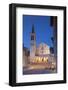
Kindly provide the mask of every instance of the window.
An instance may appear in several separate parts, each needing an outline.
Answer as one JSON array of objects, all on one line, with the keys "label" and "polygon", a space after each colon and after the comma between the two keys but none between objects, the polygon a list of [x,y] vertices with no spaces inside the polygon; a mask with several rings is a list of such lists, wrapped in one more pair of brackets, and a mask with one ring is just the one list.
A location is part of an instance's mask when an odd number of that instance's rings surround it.
[{"label": "window", "polygon": [[34,36],[31,36],[31,40],[34,40]]}]

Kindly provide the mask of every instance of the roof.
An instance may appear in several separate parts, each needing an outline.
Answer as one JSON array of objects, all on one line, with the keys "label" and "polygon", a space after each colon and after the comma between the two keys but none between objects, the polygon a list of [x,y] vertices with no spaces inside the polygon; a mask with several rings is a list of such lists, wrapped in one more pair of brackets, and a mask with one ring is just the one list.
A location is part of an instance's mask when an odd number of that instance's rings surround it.
[{"label": "roof", "polygon": [[49,49],[49,46],[45,43],[40,43],[38,47],[48,47]]}]

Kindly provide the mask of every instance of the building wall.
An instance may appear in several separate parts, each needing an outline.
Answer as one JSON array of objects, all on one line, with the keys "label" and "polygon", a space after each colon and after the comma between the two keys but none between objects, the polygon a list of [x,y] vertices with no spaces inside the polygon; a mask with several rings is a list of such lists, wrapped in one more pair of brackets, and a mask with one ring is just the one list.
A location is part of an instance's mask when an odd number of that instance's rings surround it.
[{"label": "building wall", "polygon": [[36,49],[36,34],[34,30],[34,24],[32,27],[32,32],[30,34],[30,57],[31,59],[35,57]]},{"label": "building wall", "polygon": [[29,53],[27,49],[25,50],[23,50],[23,56],[22,54],[23,58],[23,62],[21,63],[23,63],[23,67],[27,66],[29,62]]},{"label": "building wall", "polygon": [[49,45],[44,44],[46,43],[41,43],[37,49],[37,55],[43,55],[50,54],[50,50],[48,46]]}]

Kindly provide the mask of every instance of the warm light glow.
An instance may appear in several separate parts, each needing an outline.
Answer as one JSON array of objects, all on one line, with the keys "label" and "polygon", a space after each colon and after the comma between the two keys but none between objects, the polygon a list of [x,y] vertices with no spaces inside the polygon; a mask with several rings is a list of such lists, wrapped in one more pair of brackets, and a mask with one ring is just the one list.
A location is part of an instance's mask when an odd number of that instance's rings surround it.
[{"label": "warm light glow", "polygon": [[44,56],[44,62],[47,62],[48,61],[48,57],[45,58]]},{"label": "warm light glow", "polygon": [[36,57],[32,58],[32,60],[33,64],[34,62],[37,63],[43,63],[43,62],[47,63],[48,61],[48,57]]}]

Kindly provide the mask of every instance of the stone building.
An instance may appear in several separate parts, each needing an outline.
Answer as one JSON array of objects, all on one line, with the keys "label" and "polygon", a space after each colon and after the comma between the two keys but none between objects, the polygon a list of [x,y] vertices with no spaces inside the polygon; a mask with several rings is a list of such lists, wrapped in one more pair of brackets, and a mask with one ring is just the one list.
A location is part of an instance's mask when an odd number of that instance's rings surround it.
[{"label": "stone building", "polygon": [[26,67],[27,66],[29,62],[29,59],[30,51],[28,50],[29,49],[23,46],[23,60],[22,64],[23,62],[23,67]]},{"label": "stone building", "polygon": [[[50,51],[50,47],[45,43],[43,43],[41,42],[37,47],[36,44],[36,34],[34,28],[34,24],[32,27],[32,32],[30,34],[30,50],[26,49],[28,48],[23,47],[23,66],[25,67],[29,66],[27,65],[31,63],[36,63],[36,64],[40,63],[40,64],[49,62],[53,63],[51,62],[55,62],[55,58],[54,55],[52,48]],[[52,52],[52,53],[51,54],[51,52]]]},{"label": "stone building", "polygon": [[30,63],[47,63],[45,62],[54,60],[54,55],[50,53],[50,47],[46,44],[41,42],[38,46],[37,48],[36,43],[36,34],[34,30],[34,26],[32,26],[32,32],[30,34]]}]

